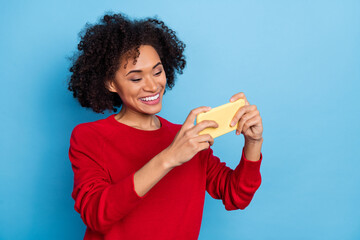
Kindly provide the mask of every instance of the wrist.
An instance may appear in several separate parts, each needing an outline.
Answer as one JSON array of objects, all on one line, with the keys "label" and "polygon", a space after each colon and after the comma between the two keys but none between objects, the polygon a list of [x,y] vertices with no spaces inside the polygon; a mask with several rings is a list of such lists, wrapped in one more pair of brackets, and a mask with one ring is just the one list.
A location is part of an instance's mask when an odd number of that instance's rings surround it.
[{"label": "wrist", "polygon": [[161,152],[160,152],[158,156],[159,156],[161,163],[162,167],[167,170],[170,170],[176,167],[176,166],[173,162],[170,152],[169,153],[168,149],[166,149]]},{"label": "wrist", "polygon": [[248,160],[252,161],[256,161],[260,160],[261,155],[261,151],[263,139],[262,138],[258,141],[249,140],[245,141],[244,150],[245,158]]},{"label": "wrist", "polygon": [[259,138],[261,139],[255,139],[257,140],[245,138],[245,144],[256,145],[262,145],[263,141],[263,137]]}]

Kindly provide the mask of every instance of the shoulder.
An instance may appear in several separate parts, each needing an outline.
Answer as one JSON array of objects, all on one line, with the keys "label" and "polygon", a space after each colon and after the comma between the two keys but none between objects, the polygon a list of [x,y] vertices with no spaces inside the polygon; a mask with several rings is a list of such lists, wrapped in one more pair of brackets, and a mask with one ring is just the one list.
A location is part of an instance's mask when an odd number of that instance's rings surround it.
[{"label": "shoulder", "polygon": [[101,119],[94,121],[90,122],[86,122],[78,124],[74,127],[71,134],[71,138],[75,137],[80,138],[93,138],[91,139],[98,138],[102,138],[112,133],[113,132],[109,126],[107,122],[107,119]]}]

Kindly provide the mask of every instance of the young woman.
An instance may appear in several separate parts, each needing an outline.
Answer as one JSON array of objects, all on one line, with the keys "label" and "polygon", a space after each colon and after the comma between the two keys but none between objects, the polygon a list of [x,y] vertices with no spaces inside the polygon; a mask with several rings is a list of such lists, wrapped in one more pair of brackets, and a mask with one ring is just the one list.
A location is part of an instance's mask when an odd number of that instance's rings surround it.
[{"label": "young woman", "polygon": [[262,135],[263,130],[261,117],[255,105],[250,105],[243,93],[234,94],[229,101],[245,98],[246,106],[239,109],[233,120],[234,124],[239,123],[237,131],[245,136],[245,142],[240,163],[233,171],[215,155],[210,147],[214,141],[210,135],[198,135],[199,132],[208,127],[218,127],[215,121],[207,121],[194,125],[195,116],[210,109],[204,106],[192,110],[183,124],[174,124],[157,115],[161,110],[164,91],[173,87],[176,72],[181,74],[186,64],[183,53],[185,46],[163,22],[152,18],[137,20],[130,20],[122,14],[106,14],[98,24],[86,26],[78,46],[79,52],[74,56],[69,83],[69,89],[82,105],[98,113],[108,110],[118,111],[115,107],[121,107],[121,111],[106,118],[91,122],[81,123],[73,129],[70,140],[69,156],[74,174],[74,187],[72,196],[75,201],[75,209],[80,215],[87,227],[84,239],[197,239],[200,231],[204,201],[206,190],[214,199],[221,199],[226,210],[244,209],[250,202],[261,183],[260,166],[262,159],[261,148],[263,140]]}]

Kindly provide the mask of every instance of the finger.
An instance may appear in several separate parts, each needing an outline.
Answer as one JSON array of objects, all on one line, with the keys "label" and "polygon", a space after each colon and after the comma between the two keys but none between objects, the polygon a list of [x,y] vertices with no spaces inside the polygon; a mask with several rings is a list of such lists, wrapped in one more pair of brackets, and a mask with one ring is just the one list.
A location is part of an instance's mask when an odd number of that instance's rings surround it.
[{"label": "finger", "polygon": [[233,95],[230,99],[230,103],[231,102],[235,101],[241,98],[246,99],[246,97],[244,93],[242,92],[238,93],[237,93]]},{"label": "finger", "polygon": [[258,108],[254,105],[250,105],[248,106],[244,106],[239,109],[234,116],[230,124],[230,127],[232,127],[236,125],[236,123],[238,123],[241,117],[248,112],[254,111]]},{"label": "finger", "polygon": [[211,146],[213,145],[214,141],[213,137],[209,134],[202,134],[204,135],[200,135],[195,138],[196,141],[200,143],[203,142],[208,142],[210,145]]},{"label": "finger", "polygon": [[198,133],[207,128],[215,128],[219,127],[218,123],[214,122],[216,121],[210,120],[206,120],[202,121],[195,126],[190,130],[188,131],[191,131],[193,135],[198,135]]},{"label": "finger", "polygon": [[245,114],[243,117],[240,121],[237,129],[239,134],[243,132],[244,133],[251,127],[257,124],[260,119],[260,115],[256,113],[252,112],[252,113],[247,114],[246,119],[243,120],[244,117],[245,119]]},{"label": "finger", "polygon": [[205,143],[200,143],[198,146],[198,152],[209,148],[210,146],[211,145],[207,142],[203,142]]},{"label": "finger", "polygon": [[185,129],[188,129],[194,126],[194,122],[197,115],[200,113],[209,111],[211,108],[212,107],[203,106],[201,107],[199,107],[192,110],[191,111],[185,121],[183,125]]},{"label": "finger", "polygon": [[241,98],[245,100],[245,105],[250,105],[250,104],[247,99],[244,93],[242,92],[235,94],[230,98],[230,102],[233,102]]},{"label": "finger", "polygon": [[245,134],[248,130],[249,129],[254,127],[260,124],[261,121],[260,116],[257,116],[253,118],[248,120],[245,124],[243,129],[242,130],[243,134],[245,135]]}]

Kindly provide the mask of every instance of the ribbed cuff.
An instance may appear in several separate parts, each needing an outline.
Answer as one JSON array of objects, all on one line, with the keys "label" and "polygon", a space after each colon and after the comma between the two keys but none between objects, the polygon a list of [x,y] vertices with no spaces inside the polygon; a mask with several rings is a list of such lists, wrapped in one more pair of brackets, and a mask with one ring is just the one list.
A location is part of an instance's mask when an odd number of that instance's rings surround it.
[{"label": "ribbed cuff", "polygon": [[136,193],[134,183],[134,177],[135,171],[118,182],[112,185],[110,192],[111,192],[108,197],[112,200],[109,201],[112,209],[119,214],[121,215],[118,216],[124,216],[140,203],[143,198],[144,200],[145,194],[142,198]]},{"label": "ribbed cuff", "polygon": [[243,146],[242,152],[242,156],[241,161],[243,161],[244,165],[245,168],[260,169],[260,167],[263,157],[261,151],[260,154],[260,159],[257,161],[253,161],[246,159],[244,151],[244,147]]},{"label": "ribbed cuff", "polygon": [[234,173],[237,179],[241,178],[239,177],[241,176],[245,177],[248,181],[252,181],[257,182],[261,176],[260,173],[260,168],[262,160],[262,154],[260,154],[260,160],[256,161],[251,161],[247,159],[246,158],[244,152],[244,147],[242,151],[242,156],[240,162],[236,168],[235,167]]}]

